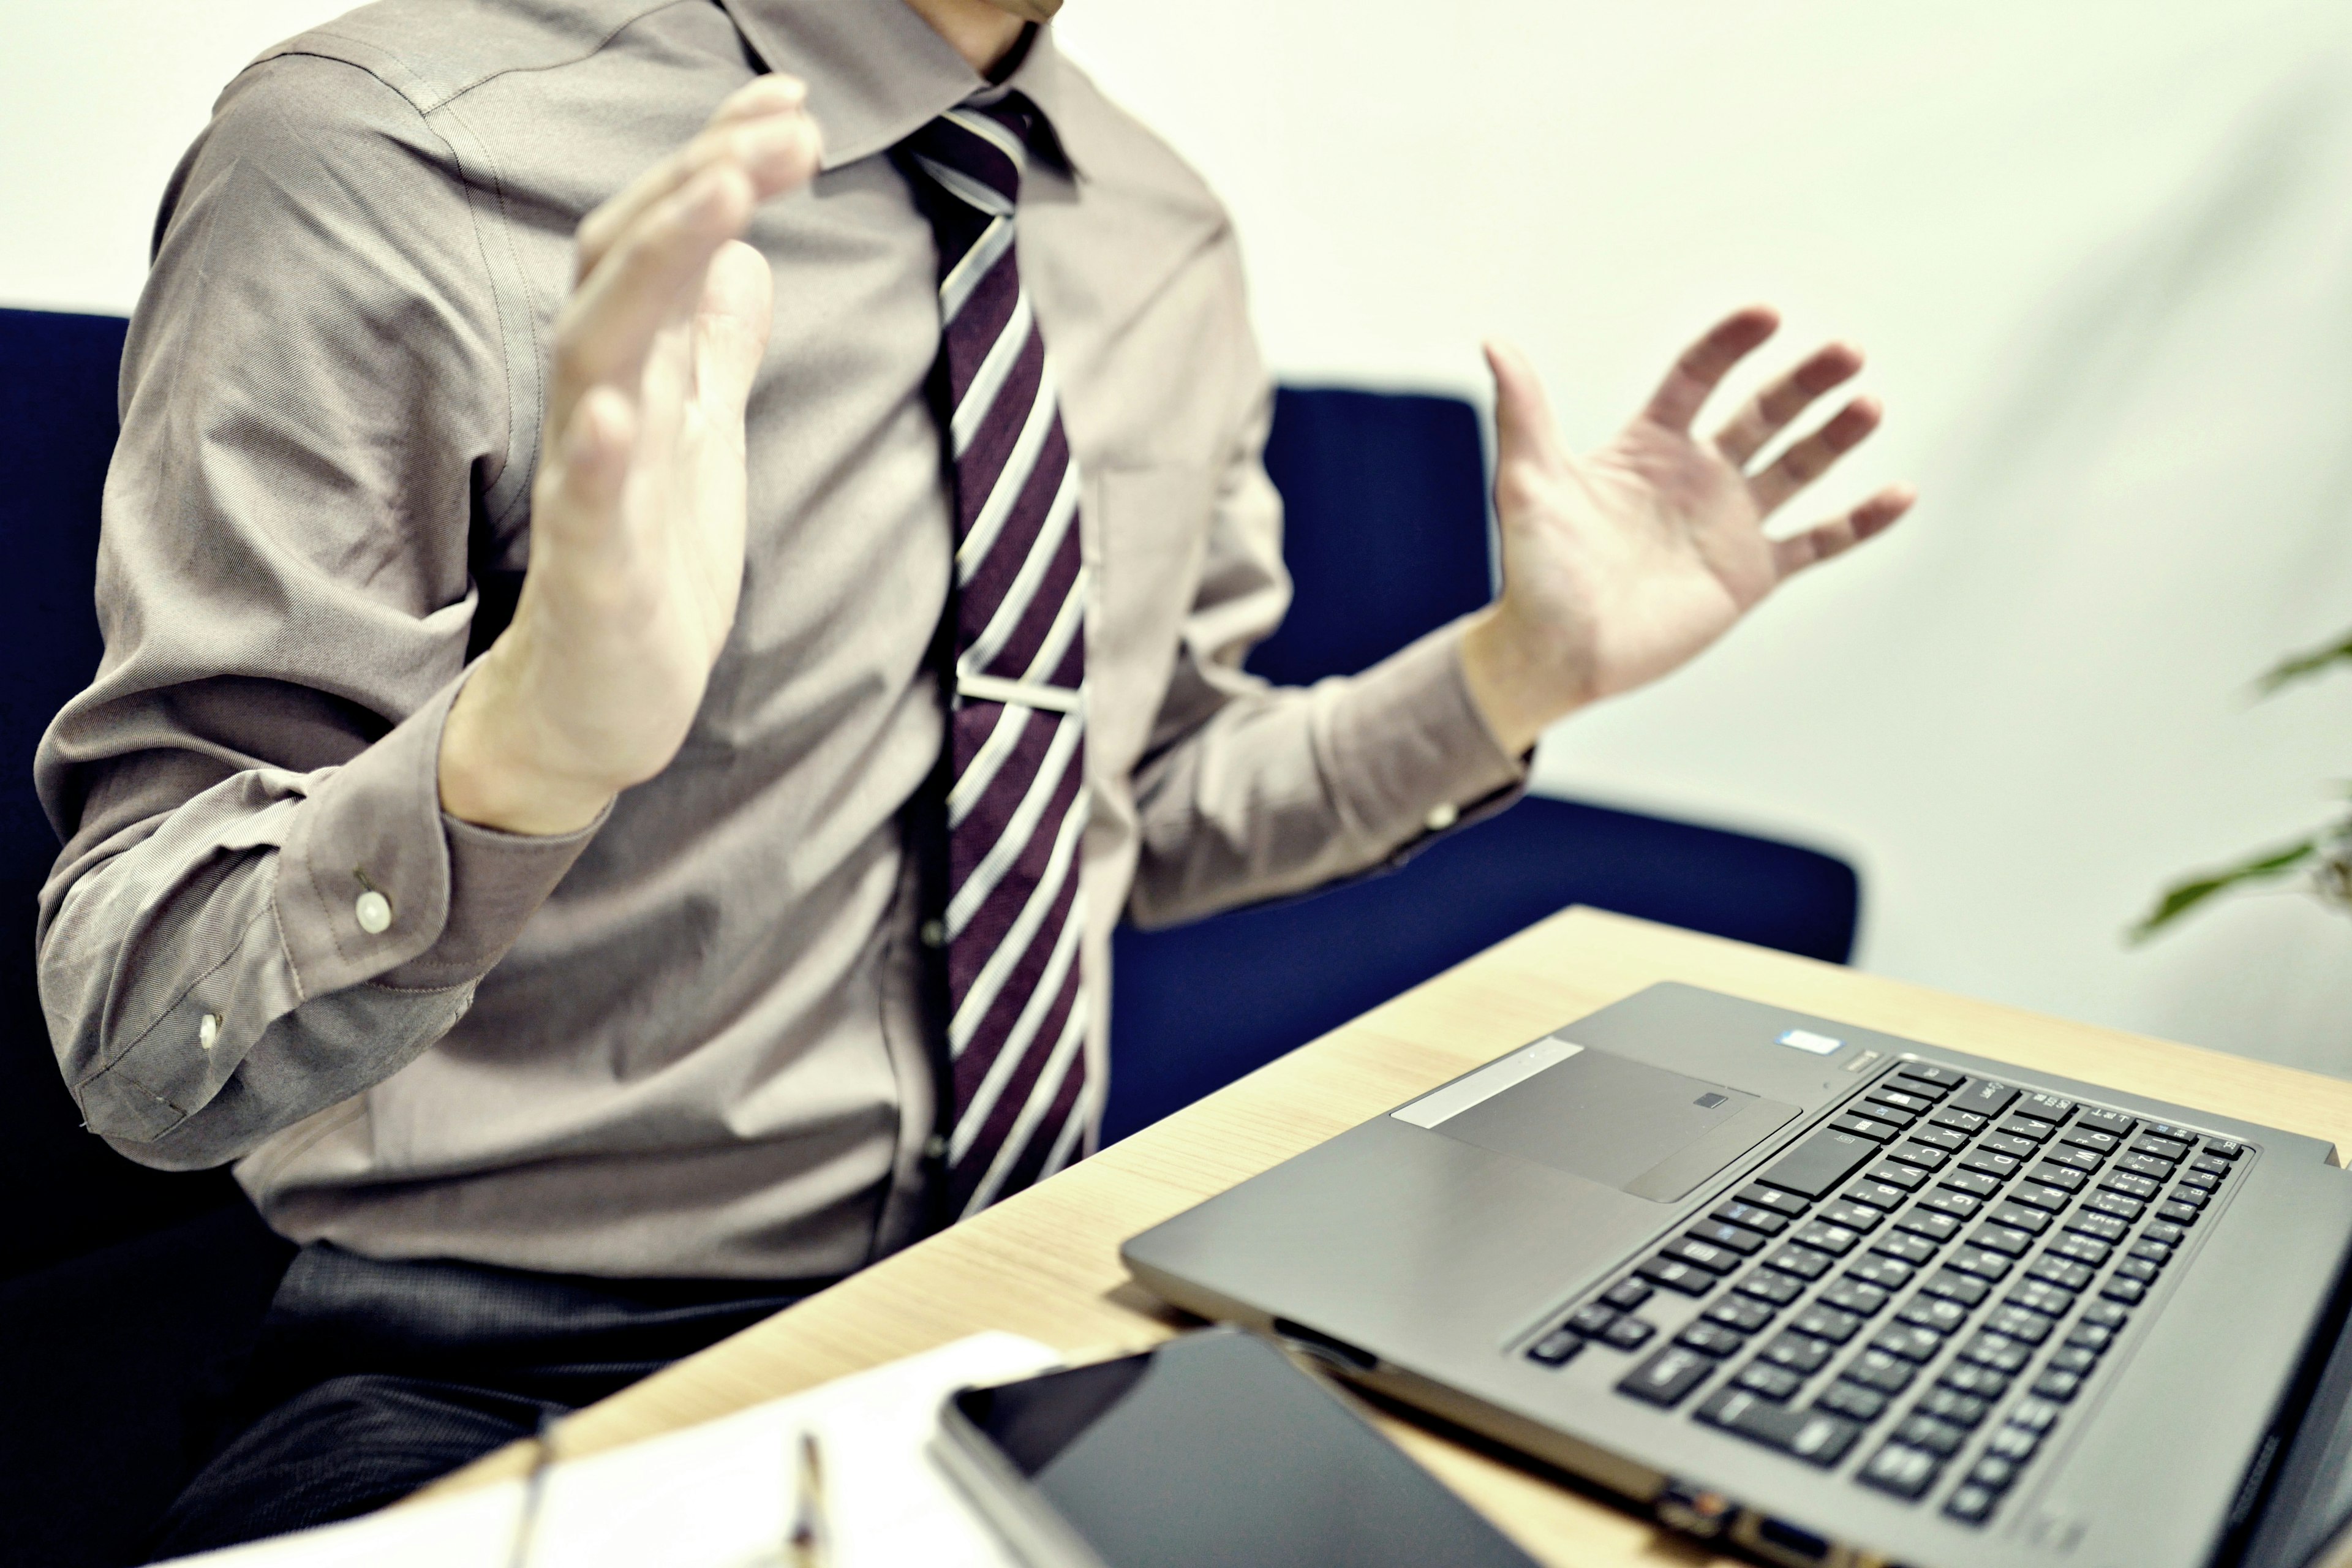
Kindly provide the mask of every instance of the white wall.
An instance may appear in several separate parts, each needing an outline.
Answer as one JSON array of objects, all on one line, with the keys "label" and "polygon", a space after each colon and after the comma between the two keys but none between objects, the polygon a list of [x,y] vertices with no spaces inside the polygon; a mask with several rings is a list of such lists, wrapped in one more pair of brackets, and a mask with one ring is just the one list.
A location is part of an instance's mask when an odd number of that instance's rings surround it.
[{"label": "white wall", "polygon": [[[1792,343],[1836,333],[1867,345],[1889,426],[1813,503],[1820,511],[1900,474],[1927,496],[1898,533],[1785,593],[1714,654],[1663,688],[1563,725],[1538,759],[1541,787],[1780,832],[1848,853],[1866,876],[1864,963],[1891,973],[2098,1021],[2352,1074],[2352,922],[2286,894],[2243,900],[2142,951],[2126,950],[2119,931],[2173,874],[2315,826],[2352,763],[2352,679],[2250,706],[2253,673],[2352,622],[2352,16],[2339,0],[1989,0],[1895,6],[1826,0],[1736,8],[1715,0],[1460,0],[1447,7],[1391,0],[1072,0],[1064,45],[1184,150],[1228,197],[1248,242],[1262,333],[1284,375],[1478,392],[1475,342],[1500,331],[1534,351],[1573,438],[1596,441],[1634,405],[1675,346],[1720,308],[1760,296],[1787,308]],[[89,1],[30,9],[0,58],[0,300],[123,310],[135,294],[154,196],[220,81],[263,44],[341,7],[310,0]]]}]

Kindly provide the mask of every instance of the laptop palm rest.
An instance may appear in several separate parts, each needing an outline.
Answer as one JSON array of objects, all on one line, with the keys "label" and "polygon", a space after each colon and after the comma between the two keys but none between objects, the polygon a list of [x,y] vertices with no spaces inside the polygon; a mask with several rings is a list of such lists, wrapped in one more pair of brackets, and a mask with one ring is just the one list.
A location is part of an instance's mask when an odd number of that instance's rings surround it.
[{"label": "laptop palm rest", "polygon": [[[1676,1202],[1800,1114],[1800,1108],[1617,1055],[1555,1039],[1495,1064],[1494,1068],[1414,1102],[1391,1114],[1402,1120],[1483,1149],[1545,1164],[1657,1203]],[[1556,1056],[1530,1075],[1523,1067]]]}]

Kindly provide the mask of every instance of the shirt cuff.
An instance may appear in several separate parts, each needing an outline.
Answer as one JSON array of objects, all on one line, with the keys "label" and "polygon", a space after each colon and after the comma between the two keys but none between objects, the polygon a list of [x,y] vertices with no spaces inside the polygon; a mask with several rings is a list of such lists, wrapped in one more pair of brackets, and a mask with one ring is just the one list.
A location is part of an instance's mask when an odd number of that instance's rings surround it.
[{"label": "shirt cuff", "polygon": [[575,833],[545,837],[509,834],[449,818],[439,807],[438,760],[443,726],[465,677],[461,676],[386,734],[312,787],[281,853],[274,900],[281,936],[302,997],[314,997],[371,981],[403,988],[436,989],[476,981],[506,952],[605,820],[604,816]]},{"label": "shirt cuff", "polygon": [[1461,659],[1462,623],[1452,624],[1429,634],[1355,679],[1346,690],[1330,731],[1339,787],[1349,814],[1371,837],[1399,847],[1503,808],[1525,792],[1528,758],[1510,754],[1492,733],[1470,693]]}]

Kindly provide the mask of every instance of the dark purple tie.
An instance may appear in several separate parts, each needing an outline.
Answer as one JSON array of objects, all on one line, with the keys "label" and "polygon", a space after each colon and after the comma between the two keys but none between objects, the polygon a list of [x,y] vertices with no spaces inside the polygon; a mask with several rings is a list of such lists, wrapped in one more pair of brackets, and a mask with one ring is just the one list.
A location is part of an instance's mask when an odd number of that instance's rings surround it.
[{"label": "dark purple tie", "polygon": [[1044,343],[1015,261],[1013,216],[1038,111],[1015,92],[948,110],[898,147],[939,241],[942,334],[939,368],[956,505],[956,679],[950,733],[953,782],[948,800],[949,900],[943,919],[950,998],[954,1116],[948,1153],[950,1215],[962,1217],[1051,1173],[1081,1152],[1088,1010],[1080,975],[1079,849],[1088,813],[1084,777],[1085,575],[1077,524],[1078,479],[1061,420]]}]

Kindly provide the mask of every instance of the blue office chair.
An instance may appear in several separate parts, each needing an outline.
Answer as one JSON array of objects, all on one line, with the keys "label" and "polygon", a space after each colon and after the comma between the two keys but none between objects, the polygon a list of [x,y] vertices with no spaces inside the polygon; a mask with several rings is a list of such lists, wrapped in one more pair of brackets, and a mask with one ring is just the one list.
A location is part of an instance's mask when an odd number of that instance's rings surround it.
[{"label": "blue office chair", "polygon": [[[1113,1140],[1140,1128],[1559,909],[1578,902],[1842,963],[1852,954],[1860,890],[1853,868],[1819,851],[1686,823],[1567,801],[1529,797],[1505,812],[1440,838],[1401,868],[1307,896],[1156,932],[1121,927],[1115,936],[1111,1027],[1114,1064],[1104,1135]],[[1485,459],[1475,412],[1456,398],[1286,388],[1279,391],[1265,465],[1286,503],[1286,559],[1295,578],[1295,603],[1282,627],[1254,652],[1249,668],[1283,684],[1356,671],[1427,631],[1486,604],[1491,595]]]}]

